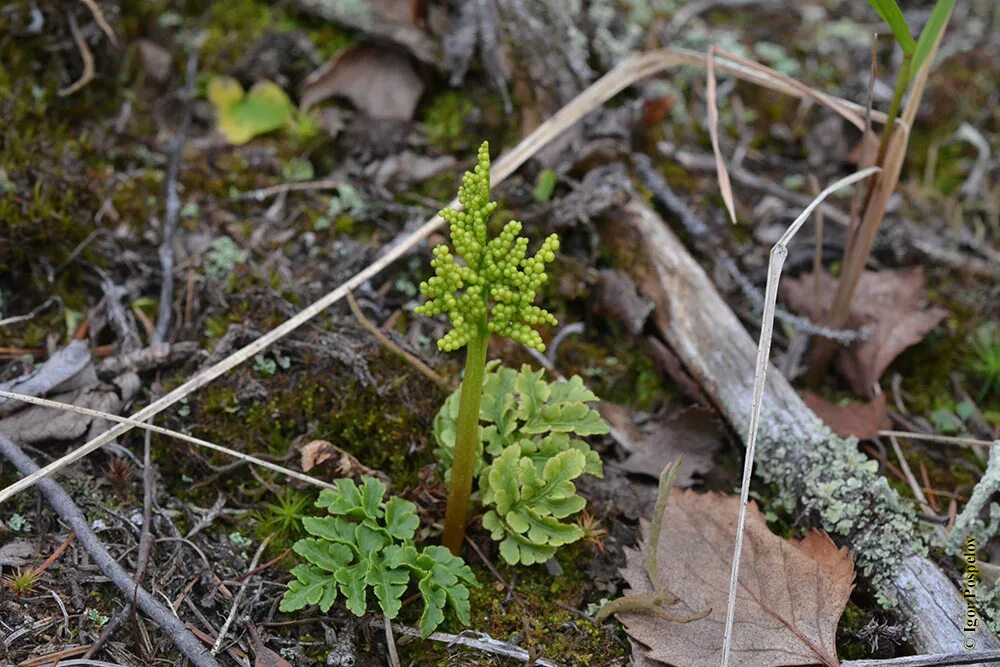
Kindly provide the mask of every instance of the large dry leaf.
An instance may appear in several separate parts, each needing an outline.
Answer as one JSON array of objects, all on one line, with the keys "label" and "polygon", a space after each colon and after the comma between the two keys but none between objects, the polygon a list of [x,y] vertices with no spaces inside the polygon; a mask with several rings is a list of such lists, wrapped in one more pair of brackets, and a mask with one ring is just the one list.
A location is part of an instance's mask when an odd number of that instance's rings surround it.
[{"label": "large dry leaf", "polygon": [[[907,348],[917,343],[948,314],[947,310],[937,307],[924,308],[925,282],[922,266],[904,270],[865,271],[860,278],[853,299],[847,326],[854,329],[867,328],[868,337],[839,352],[836,361],[837,366],[859,395],[870,395],[872,385],[879,379],[892,361]],[[812,273],[796,279],[786,279],[781,285],[790,307],[800,314],[813,315],[816,301],[816,294]],[[819,278],[819,299],[824,316],[835,292],[836,280],[824,271]]]},{"label": "large dry leaf", "polygon": [[694,484],[694,475],[704,474],[712,468],[714,454],[720,448],[724,433],[713,412],[696,407],[687,409],[678,414],[656,419],[643,431],[636,426],[630,410],[602,402],[599,408],[602,416],[620,432],[625,434],[634,449],[620,467],[630,473],[643,475],[657,479],[665,466],[683,455],[684,459],[675,483],[678,488],[685,488]]},{"label": "large dry leaf", "polygon": [[803,398],[811,410],[815,413],[837,434],[844,437],[852,436],[862,439],[876,439],[880,430],[890,429],[892,425],[888,412],[886,394],[881,394],[868,403],[852,402],[842,405],[832,403],[810,392],[805,392]]},{"label": "large dry leaf", "polygon": [[[808,664],[837,665],[836,626],[853,588],[854,565],[845,548],[838,549],[825,533],[814,531],[801,541],[785,540],[771,533],[755,503],[749,503],[733,633],[732,664],[759,667]],[[687,616],[711,608],[708,617],[688,623],[672,623],[651,614],[618,614],[629,635],[648,647],[647,657],[675,667],[717,667],[721,659],[733,543],[739,505],[739,498],[674,490],[664,512],[658,547],[658,567],[663,580],[662,587],[682,600],[668,611]],[[626,566],[622,573],[635,595],[654,592],[645,570],[645,552],[632,549],[626,551]],[[644,539],[648,539],[648,525],[643,525]]]},{"label": "large dry leaf", "polygon": [[368,45],[358,45],[345,50],[310,75],[303,84],[300,105],[304,109],[333,96],[344,97],[370,117],[403,120],[411,120],[425,85],[414,68],[409,58],[392,50]]}]

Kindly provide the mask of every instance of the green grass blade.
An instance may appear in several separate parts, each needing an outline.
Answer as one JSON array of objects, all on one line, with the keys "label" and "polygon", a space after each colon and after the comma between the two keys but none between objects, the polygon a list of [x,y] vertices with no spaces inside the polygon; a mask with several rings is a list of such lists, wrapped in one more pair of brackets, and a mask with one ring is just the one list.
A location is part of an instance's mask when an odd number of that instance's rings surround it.
[{"label": "green grass blade", "polygon": [[938,36],[947,24],[951,13],[957,0],[938,0],[935,5],[927,22],[921,33],[915,46],[911,71],[911,79],[929,55],[932,47]]},{"label": "green grass blade", "polygon": [[902,13],[898,5],[895,0],[870,0],[868,1],[890,27],[897,41],[905,54],[912,54],[916,46]]}]

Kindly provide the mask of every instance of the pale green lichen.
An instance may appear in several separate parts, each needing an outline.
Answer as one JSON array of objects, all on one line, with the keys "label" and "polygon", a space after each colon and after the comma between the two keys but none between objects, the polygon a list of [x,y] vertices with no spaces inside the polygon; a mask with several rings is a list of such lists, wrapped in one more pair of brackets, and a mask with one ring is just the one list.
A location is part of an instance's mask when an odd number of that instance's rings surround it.
[{"label": "pale green lichen", "polygon": [[857,569],[870,582],[885,606],[893,606],[897,600],[892,576],[909,555],[926,553],[926,542],[917,530],[913,508],[892,490],[884,477],[878,474],[878,464],[857,450],[857,439],[838,437],[818,421],[805,427],[809,442],[803,442],[803,430],[774,426],[781,420],[769,420],[764,416],[758,446],[759,473],[764,480],[775,484],[779,490],[778,503],[788,510],[803,509],[816,518],[825,530],[851,546]]},{"label": "pale green lichen", "polygon": [[[996,535],[1000,526],[1000,504],[988,502],[1000,489],[1000,440],[991,447],[987,468],[961,513],[956,518],[948,541],[943,546],[950,555],[961,556],[969,537],[978,545],[985,545],[989,539]],[[975,598],[980,615],[984,617],[990,629],[995,633],[1000,634],[1000,580],[991,587],[981,581],[975,588]],[[989,506],[987,519],[981,518],[984,508]]]}]

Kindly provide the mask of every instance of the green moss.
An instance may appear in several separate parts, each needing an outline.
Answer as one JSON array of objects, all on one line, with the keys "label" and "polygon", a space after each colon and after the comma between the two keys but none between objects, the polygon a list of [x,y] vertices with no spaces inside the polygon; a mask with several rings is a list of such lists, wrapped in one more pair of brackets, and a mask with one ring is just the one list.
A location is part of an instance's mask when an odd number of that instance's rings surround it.
[{"label": "green moss", "polygon": [[[396,380],[379,379],[379,386],[364,386],[355,379],[345,377],[345,369],[311,357],[293,361],[292,367],[264,380],[264,392],[253,388],[262,380],[249,368],[242,368],[206,387],[189,399],[190,415],[174,416],[195,435],[238,450],[281,457],[287,454],[293,441],[300,436],[328,440],[355,456],[362,464],[387,473],[396,489],[404,489],[417,485],[420,468],[432,461],[430,421],[443,397],[438,389],[416,374],[400,369],[395,357],[379,352],[373,357],[371,370],[377,379],[383,374]],[[235,473],[225,478],[229,489],[240,493],[240,482],[257,488],[249,474]],[[175,479],[179,480],[185,464],[183,456],[162,462],[176,471]],[[224,465],[232,460],[222,455],[198,452],[215,465]],[[172,491],[184,497],[190,492],[182,486]],[[240,398],[244,393],[260,394],[260,398]],[[260,477],[271,477],[270,473],[256,471]],[[275,476],[275,482],[282,485],[286,482]]]},{"label": "green moss", "polygon": [[460,91],[446,91],[435,96],[423,113],[422,120],[427,137],[432,144],[449,151],[466,150],[469,146],[469,134],[465,130],[467,116],[471,113],[474,107],[471,101]]},{"label": "green moss", "polygon": [[[587,604],[600,602],[602,594],[594,589],[588,573],[577,565],[591,559],[590,546],[576,544],[561,549],[557,557],[565,573],[558,577],[551,577],[542,566],[528,567],[512,567],[500,564],[498,568],[504,580],[515,585],[512,596],[488,569],[478,563],[472,553],[465,554],[482,586],[471,591],[470,599],[472,610],[470,627],[503,641],[508,641],[540,656],[568,666],[587,666],[609,664],[617,658],[629,655],[627,645],[620,630],[610,631],[571,610],[585,608]],[[454,664],[462,649],[448,647],[436,642],[421,642],[399,647],[401,660],[427,666]],[[464,629],[455,624],[453,618],[442,629],[456,634]],[[469,659],[482,665],[483,653],[469,653]],[[404,609],[403,620],[412,622],[413,610]]]}]

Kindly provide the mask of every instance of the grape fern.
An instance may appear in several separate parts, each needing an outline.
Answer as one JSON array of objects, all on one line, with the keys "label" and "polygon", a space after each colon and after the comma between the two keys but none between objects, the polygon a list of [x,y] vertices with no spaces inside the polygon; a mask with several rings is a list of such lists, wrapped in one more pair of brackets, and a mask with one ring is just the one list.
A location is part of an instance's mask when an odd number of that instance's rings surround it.
[{"label": "grape fern", "polygon": [[533,304],[538,288],[548,279],[544,266],[554,260],[560,242],[555,234],[548,237],[534,255],[527,254],[528,238],[519,236],[523,226],[517,221],[508,222],[497,236],[491,239],[488,235],[488,222],[497,205],[490,200],[490,161],[488,145],[485,141],[479,148],[476,166],[464,175],[457,195],[463,210],[444,209],[440,214],[449,224],[454,253],[445,243],[435,247],[431,264],[436,274],[420,285],[420,290],[429,299],[415,311],[428,316],[447,314],[453,327],[436,343],[443,352],[467,347],[465,373],[460,395],[451,479],[446,510],[443,544],[454,554],[459,554],[464,536],[479,441],[478,421],[489,337],[494,334],[515,340],[541,351],[546,347],[534,326],[543,324],[556,325],[556,319],[551,313]]},{"label": "grape fern", "polygon": [[[500,544],[500,555],[510,564],[532,564],[548,560],[558,547],[587,536],[581,526],[562,521],[584,508],[585,500],[577,494],[573,480],[584,474],[604,476],[600,458],[581,437],[608,433],[609,428],[599,414],[586,404],[597,400],[578,376],[549,383],[543,379],[543,371],[534,371],[526,364],[519,372],[509,368],[487,368],[479,418],[484,424],[475,468],[484,507],[483,525]],[[439,446],[435,453],[447,466],[452,460],[457,435],[460,395],[456,392],[447,399],[435,419],[434,430]]]}]

